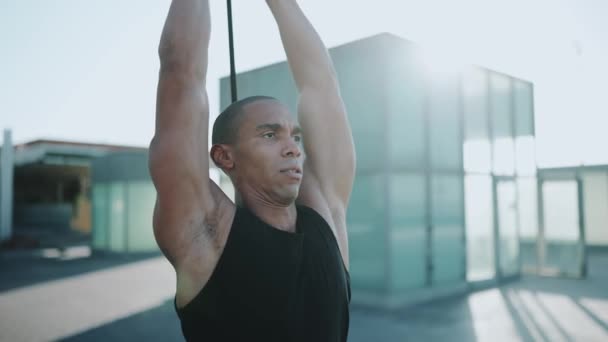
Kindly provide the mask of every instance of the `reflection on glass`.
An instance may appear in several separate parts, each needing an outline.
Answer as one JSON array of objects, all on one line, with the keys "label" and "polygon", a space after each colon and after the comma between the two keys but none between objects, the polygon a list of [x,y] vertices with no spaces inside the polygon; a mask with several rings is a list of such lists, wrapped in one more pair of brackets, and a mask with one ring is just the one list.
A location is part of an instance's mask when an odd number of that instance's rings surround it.
[{"label": "reflection on glass", "polygon": [[491,169],[491,147],[488,140],[481,140],[475,139],[465,141],[463,148],[464,168],[466,172],[490,173]]},{"label": "reflection on glass", "polygon": [[493,170],[494,174],[499,175],[513,175],[515,166],[514,143],[512,138],[499,138],[494,140],[493,147]]},{"label": "reflection on glass", "polygon": [[463,71],[462,82],[463,95],[467,98],[477,98],[475,97],[484,98],[487,94],[487,72],[482,69],[475,67],[470,67]]},{"label": "reflection on glass", "polygon": [[520,238],[521,240],[530,241],[534,241],[538,236],[538,219],[537,196],[537,183],[536,178],[517,178],[518,204],[519,216]]},{"label": "reflection on glass", "polygon": [[463,103],[465,126],[465,140],[472,139],[489,140],[488,113],[487,73],[477,68],[472,68],[463,75],[462,84]]},{"label": "reflection on glass", "polygon": [[490,77],[490,110],[492,126],[492,130],[494,138],[512,137],[513,133],[512,124],[512,106],[510,82],[510,78],[500,74],[492,73]]},{"label": "reflection on glass", "polygon": [[537,244],[538,234],[537,182],[535,178],[519,178],[516,180],[517,186],[517,207],[519,215],[519,229],[522,266],[535,271],[538,264]]},{"label": "reflection on glass", "polygon": [[501,271],[503,276],[508,276],[518,273],[519,267],[519,242],[518,233],[516,189],[514,181],[501,181],[497,183],[497,200],[499,240],[499,258]]},{"label": "reflection on glass", "polygon": [[544,181],[542,186],[544,229],[545,237],[544,241],[542,269],[544,272],[559,273],[575,276],[581,276],[583,261],[583,243],[580,239],[578,201],[578,183],[574,180]]},{"label": "reflection on glass", "polygon": [[396,167],[403,167],[424,169],[424,144],[425,132],[424,128],[426,91],[423,75],[414,63],[396,63],[402,68],[388,75],[387,80],[386,95],[389,100],[385,105],[389,118],[388,133],[390,141],[389,151],[392,165]]},{"label": "reflection on glass", "polygon": [[515,132],[516,136],[533,135],[533,125],[534,121],[533,112],[533,99],[532,86],[530,83],[519,80],[514,80],[513,83],[514,90],[515,114],[515,119],[516,127]]},{"label": "reflection on glass", "polygon": [[347,223],[349,230],[350,259],[352,284],[356,284],[357,288],[368,290],[380,290],[385,289],[385,274],[386,224],[385,220],[386,206],[385,201],[384,174],[357,174],[347,213]]},{"label": "reflection on glass", "polygon": [[458,77],[444,78],[441,82],[435,81],[431,84],[429,98],[429,115],[431,167],[437,169],[442,169],[461,170],[462,166],[461,152],[462,142],[460,131],[460,117],[459,113],[460,103],[460,94]]},{"label": "reflection on glass", "polygon": [[403,290],[424,287],[426,279],[426,223],[425,207],[426,201],[425,178],[424,174],[392,174],[390,182],[391,220],[390,224],[391,280],[390,288],[394,290]]},{"label": "reflection on glass", "polygon": [[124,238],[125,220],[124,218],[125,200],[124,184],[121,182],[111,182],[109,185],[109,206],[110,204],[109,220],[110,250],[115,251],[123,251],[126,243]]},{"label": "reflection on glass", "polygon": [[608,172],[585,172],[583,176],[584,209],[585,237],[588,244],[597,245],[608,245],[608,209],[608,176]]},{"label": "reflection on glass", "polygon": [[92,247],[98,249],[103,249],[107,247],[108,221],[108,186],[105,184],[98,183],[93,185],[92,190],[92,216],[93,221],[92,234]]},{"label": "reflection on glass", "polygon": [[152,183],[147,181],[131,181],[126,184],[127,188],[127,212],[128,252],[148,251],[157,247],[152,228],[152,216],[156,199],[156,191]]},{"label": "reflection on glass", "polygon": [[465,134],[463,150],[463,161],[465,171],[487,173],[491,172],[491,151],[488,122],[488,108],[487,73],[481,69],[477,68],[469,68],[463,75],[462,83],[463,95],[463,103],[465,126]]},{"label": "reflection on glass", "polygon": [[467,253],[467,281],[473,281],[485,280],[493,278],[495,274],[493,220],[492,181],[490,175],[465,175],[465,207],[466,229]]},{"label": "reflection on glass", "polygon": [[578,202],[577,183],[574,181],[552,181],[548,182],[544,182],[542,187],[543,195],[544,225],[545,236],[547,240],[571,242],[578,241],[580,233],[579,229]]},{"label": "reflection on glass", "polygon": [[[366,142],[358,144],[355,150],[358,170],[379,170],[379,160],[385,161],[388,156],[385,121],[382,116],[387,114],[379,108],[385,108],[386,100],[385,87],[381,83],[385,78],[377,76],[381,73],[365,72],[360,72],[368,67],[363,58],[351,58],[351,60],[339,57],[341,63],[336,63],[336,71],[340,80],[341,92],[348,114],[353,136],[355,142]],[[361,96],[360,87],[363,79],[367,90],[365,96]],[[289,68],[284,68],[287,73]],[[378,115],[369,115],[375,113]]]},{"label": "reflection on glass", "polygon": [[463,206],[462,184],[463,180],[460,175],[433,175],[431,179],[432,247],[432,254],[433,268],[432,281],[435,286],[439,286],[443,284],[457,282],[463,280],[464,270],[464,256],[465,250],[463,241],[464,229],[462,225],[463,219]]},{"label": "reflection on glass", "polygon": [[518,176],[534,176],[536,172],[535,146],[534,137],[530,136],[520,136],[515,139],[516,159],[516,169]]}]

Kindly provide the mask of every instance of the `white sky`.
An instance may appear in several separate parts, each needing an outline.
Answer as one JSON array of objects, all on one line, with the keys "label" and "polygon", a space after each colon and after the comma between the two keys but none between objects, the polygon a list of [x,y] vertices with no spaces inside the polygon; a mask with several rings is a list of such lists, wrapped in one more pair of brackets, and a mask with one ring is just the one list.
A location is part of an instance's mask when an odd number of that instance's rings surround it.
[{"label": "white sky", "polygon": [[[462,0],[458,1],[418,0],[300,0],[301,5],[329,47],[381,32],[390,32],[423,45],[436,47],[451,58],[462,59],[535,82],[536,119],[538,160],[540,166],[608,163],[608,133],[608,105],[605,85],[608,75],[608,0]],[[43,138],[146,146],[153,135],[155,97],[158,67],[156,49],[169,4],[169,0],[54,0],[1,0],[0,5],[0,106],[0,128],[12,128],[14,143]],[[247,70],[285,59],[276,28],[263,0],[233,0],[238,71]],[[213,116],[219,112],[218,79],[229,72],[225,0],[212,0],[213,31],[211,44],[208,88]]]}]

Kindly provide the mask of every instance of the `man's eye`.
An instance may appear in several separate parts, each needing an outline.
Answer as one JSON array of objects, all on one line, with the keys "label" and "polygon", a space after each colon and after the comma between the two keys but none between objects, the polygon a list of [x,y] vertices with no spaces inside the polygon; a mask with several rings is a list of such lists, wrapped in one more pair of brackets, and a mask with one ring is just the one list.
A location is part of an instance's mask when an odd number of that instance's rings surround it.
[{"label": "man's eye", "polygon": [[275,134],[274,132],[268,132],[270,133],[265,133],[263,136],[263,137],[268,138],[272,138],[276,135]]},{"label": "man's eye", "polygon": [[297,135],[295,137],[294,135],[294,139],[296,142],[300,142],[302,141],[302,137]]}]

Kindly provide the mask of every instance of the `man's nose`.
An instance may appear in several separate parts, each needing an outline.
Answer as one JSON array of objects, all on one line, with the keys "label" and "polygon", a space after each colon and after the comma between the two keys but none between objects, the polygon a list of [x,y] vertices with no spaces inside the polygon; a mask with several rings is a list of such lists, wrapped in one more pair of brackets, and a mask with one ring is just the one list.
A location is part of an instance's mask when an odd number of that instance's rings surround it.
[{"label": "man's nose", "polygon": [[286,157],[300,157],[301,153],[301,145],[292,138],[290,140],[289,138],[284,149],[284,151],[283,155]]}]

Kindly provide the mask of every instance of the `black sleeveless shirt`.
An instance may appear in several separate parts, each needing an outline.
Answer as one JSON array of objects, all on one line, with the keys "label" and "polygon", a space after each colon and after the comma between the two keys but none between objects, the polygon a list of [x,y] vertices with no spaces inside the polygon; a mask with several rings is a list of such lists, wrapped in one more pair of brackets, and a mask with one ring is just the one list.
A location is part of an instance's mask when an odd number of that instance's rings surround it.
[{"label": "black sleeveless shirt", "polygon": [[350,277],[343,263],[336,239],[327,222],[313,209],[297,205],[296,233],[285,232],[266,224],[246,208],[238,207],[224,250],[208,282],[197,296],[183,308],[175,308],[180,319],[183,334],[187,341],[270,341],[342,342],[347,340],[349,321]]}]

